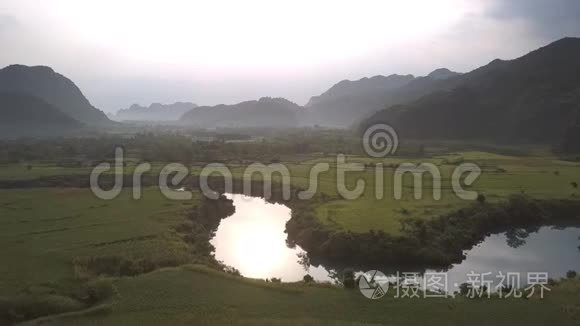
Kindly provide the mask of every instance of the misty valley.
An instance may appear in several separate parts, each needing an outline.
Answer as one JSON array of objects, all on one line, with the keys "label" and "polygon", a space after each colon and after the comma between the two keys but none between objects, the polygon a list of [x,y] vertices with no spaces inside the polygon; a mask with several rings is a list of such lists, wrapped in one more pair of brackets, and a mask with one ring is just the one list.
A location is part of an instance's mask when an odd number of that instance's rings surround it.
[{"label": "misty valley", "polygon": [[[167,66],[156,66],[153,59],[119,59],[123,67],[73,81],[74,69],[8,63],[0,73],[0,325],[538,325],[577,325],[580,315],[580,122],[580,38],[562,37],[515,58],[470,63],[475,67],[461,72],[435,66],[426,75],[394,74],[339,81],[301,104],[283,97],[251,97],[244,91],[262,84],[257,81],[234,90],[216,76],[203,82],[197,91],[209,97],[182,101],[174,91],[166,91],[172,101],[145,103],[149,80],[134,77],[132,87],[145,95],[123,102],[123,109],[103,111],[91,103],[124,99],[119,83],[92,85],[104,73],[121,77],[145,62],[150,68],[171,70],[195,51],[174,57]],[[269,75],[250,66],[234,66],[232,56],[221,53],[203,58],[224,61],[198,71],[220,71],[226,67],[256,76]],[[166,43],[148,45],[148,49],[161,57],[174,34],[161,33]],[[256,64],[274,65],[280,56],[244,58]],[[209,101],[211,83],[222,85],[220,102]],[[135,47],[143,31],[136,28],[124,36]],[[422,55],[449,62],[439,47]],[[233,18],[227,15],[212,24],[195,29],[215,29]],[[176,90],[190,89],[185,80],[167,80]],[[0,38],[7,22],[0,7]],[[242,51],[246,47],[234,42],[229,51]],[[223,39],[207,37],[216,47]],[[289,62],[284,71],[298,74]],[[272,39],[271,54],[279,50]]]}]

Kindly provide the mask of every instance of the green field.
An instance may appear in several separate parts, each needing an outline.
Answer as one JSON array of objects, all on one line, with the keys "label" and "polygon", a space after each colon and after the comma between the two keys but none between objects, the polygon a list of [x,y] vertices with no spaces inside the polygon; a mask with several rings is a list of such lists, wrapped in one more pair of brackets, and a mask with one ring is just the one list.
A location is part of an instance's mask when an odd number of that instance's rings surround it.
[{"label": "green field", "polygon": [[[67,168],[53,164],[39,163],[33,162],[35,163],[25,164],[0,164],[0,180],[22,180],[33,179],[41,177],[60,175],[77,174],[83,174],[87,175],[92,170],[89,168]],[[28,168],[29,164],[30,168]]]},{"label": "green field", "polygon": [[[403,200],[395,200],[393,194],[393,169],[385,169],[384,189],[384,198],[379,200],[374,197],[375,181],[373,167],[370,171],[351,173],[349,181],[358,178],[365,180],[367,192],[357,200],[335,200],[316,208],[319,220],[324,224],[358,232],[367,232],[372,229],[397,234],[400,230],[400,220],[411,216],[428,218],[456,210],[469,204],[456,196],[451,188],[450,177],[456,165],[462,162],[472,162],[478,164],[483,171],[480,177],[469,189],[485,195],[488,201],[496,201],[505,199],[512,194],[525,193],[534,198],[542,199],[565,198],[580,195],[580,191],[570,186],[573,181],[580,183],[580,164],[558,160],[552,157],[517,157],[478,152],[466,152],[453,155],[439,156],[425,160],[405,159],[366,160],[375,163],[382,163],[386,166],[396,166],[403,162],[419,163],[428,162],[438,166],[442,176],[442,199],[437,201],[433,199],[431,182],[425,174],[423,185],[423,198],[419,200],[413,198],[413,180],[411,174],[404,177]],[[321,190],[335,196],[332,174],[322,184]],[[364,158],[350,158],[354,162],[364,161]]]},{"label": "green field", "polygon": [[187,247],[173,229],[177,225],[185,220],[185,211],[195,203],[195,199],[191,202],[179,202],[167,200],[156,189],[145,189],[141,201],[133,200],[129,192],[125,191],[113,201],[104,201],[95,197],[89,189],[63,188],[25,189],[0,190],[0,242],[3,248],[0,252],[0,260],[8,263],[0,265],[0,287],[3,295],[12,295],[29,286],[49,282],[57,282],[74,277],[72,261],[76,257],[118,254],[133,258],[146,257],[182,256],[186,262],[190,255]]},{"label": "green field", "polygon": [[[89,308],[72,304],[65,309],[53,309],[48,312],[78,311],[43,319],[43,324],[66,325],[244,324],[249,325],[359,325],[363,324],[412,325],[483,325],[546,324],[573,325],[578,317],[580,286],[579,281],[569,281],[554,290],[546,300],[480,300],[454,299],[398,300],[386,298],[375,301],[365,299],[357,292],[321,285],[287,284],[281,285],[243,279],[197,266],[184,266],[175,268],[166,268],[133,277],[117,277],[110,279],[117,294],[98,305]],[[0,190],[0,258],[4,262],[0,267],[0,309],[5,299],[45,297],[80,281],[74,260],[82,257],[121,256],[130,260],[165,261],[169,256],[174,264],[186,264],[193,261],[196,253],[175,229],[187,221],[187,215],[199,201],[199,194],[195,192],[193,201],[170,201],[154,188],[145,188],[142,200],[134,201],[128,188],[113,201],[102,201],[93,196],[89,189],[67,188],[20,188]],[[383,163],[385,167],[384,198],[377,201],[374,197],[374,167],[368,167],[366,171],[347,174],[350,187],[359,178],[365,179],[367,186],[365,194],[357,200],[343,200],[337,195],[335,167],[320,175],[319,190],[327,196],[326,200],[314,208],[319,222],[330,228],[359,232],[382,230],[388,233],[400,234],[400,220],[409,216],[429,218],[470,204],[455,197],[449,186],[449,174],[460,162],[477,162],[485,171],[471,189],[484,194],[489,202],[501,201],[511,194],[524,192],[535,198],[572,198],[580,193],[570,183],[580,181],[580,165],[546,156],[517,157],[479,152],[462,152],[423,159],[411,158],[394,158],[379,160],[350,156],[348,162]],[[429,180],[424,180],[424,199],[412,199],[412,176],[405,176],[403,201],[394,200],[392,193],[392,169],[402,162],[431,162],[442,170],[443,198],[439,201],[432,200]],[[90,168],[70,168],[47,164],[34,164],[31,170],[24,164],[0,166],[0,180],[30,180],[41,177],[73,174],[85,177]],[[312,157],[306,161],[288,163],[294,187],[308,188],[310,166],[319,162],[334,162],[332,157]],[[242,165],[231,165],[234,176],[241,177]],[[157,173],[163,164],[156,164],[153,173]],[[198,174],[201,168],[195,167],[191,173]]]},{"label": "green field", "polygon": [[[350,172],[346,174],[348,189],[353,189],[357,180],[365,180],[365,191],[361,197],[355,200],[344,200],[338,196],[336,182],[336,159],[332,157],[319,158],[286,165],[290,172],[293,185],[306,189],[309,184],[309,175],[311,167],[318,163],[330,163],[330,171],[319,174],[318,191],[329,195],[330,201],[316,207],[316,212],[321,223],[330,227],[358,232],[367,232],[371,230],[381,230],[393,234],[400,234],[400,219],[411,217],[428,218],[454,211],[471,203],[458,198],[454,193],[451,186],[451,174],[458,165],[466,162],[475,163],[481,167],[483,173],[469,189],[484,195],[489,202],[496,202],[506,199],[509,195],[523,193],[538,199],[565,199],[580,195],[580,191],[572,186],[572,182],[580,183],[580,163],[560,160],[551,156],[511,156],[482,152],[461,152],[425,158],[400,158],[373,159],[367,157],[351,156],[347,157],[347,163],[364,163],[368,165],[364,172]],[[394,199],[394,170],[402,163],[431,163],[437,166],[441,173],[442,196],[440,200],[433,200],[432,181],[427,173],[423,179],[423,198],[418,200],[413,198],[413,178],[409,173],[403,177],[403,198],[399,200]],[[384,165],[383,199],[376,199],[375,194],[376,181],[375,166],[376,162]],[[234,165],[231,169],[236,177],[241,177],[244,169]],[[280,181],[279,177],[274,173],[274,181]]]},{"label": "green field", "polygon": [[[343,200],[338,196],[336,182],[336,159],[332,157],[324,157],[285,164],[290,171],[292,185],[308,189],[310,168],[317,163],[325,162],[330,164],[330,171],[321,173],[318,180],[318,191],[327,194],[331,200],[315,208],[320,222],[328,227],[349,230],[356,232],[367,232],[371,230],[381,230],[395,235],[400,232],[400,220],[410,216],[428,218],[453,211],[470,204],[456,196],[451,187],[451,175],[456,166],[464,162],[477,163],[483,171],[477,182],[468,189],[485,195],[488,201],[497,202],[513,194],[524,193],[537,199],[572,198],[580,195],[580,191],[571,186],[572,182],[580,183],[580,163],[559,160],[555,157],[546,155],[512,156],[481,152],[460,152],[426,158],[395,158],[377,159],[353,156],[347,158],[347,163],[380,163],[384,165],[383,192],[383,199],[375,199],[375,166],[368,166],[364,172],[347,172],[347,184],[349,189],[353,189],[356,181],[360,179],[365,181],[365,191],[361,197],[356,200]],[[433,163],[441,170],[442,200],[434,200],[432,194],[432,185],[430,177],[426,174],[423,179],[423,198],[419,200],[413,198],[413,177],[407,173],[403,180],[403,198],[399,200],[394,199],[393,188],[393,175],[398,164],[407,163]],[[30,179],[44,176],[74,174],[85,175],[89,173],[90,168],[64,168],[45,164],[36,166],[30,171],[23,165],[10,165],[0,167],[0,181],[4,176],[8,179]],[[245,166],[237,164],[228,164],[235,178],[242,178]],[[153,164],[152,174],[158,174],[163,164]],[[193,175],[199,174],[202,167],[196,166],[190,169]],[[125,173],[131,173],[134,164],[125,168]],[[273,181],[280,181],[279,175],[274,174]],[[255,174],[254,179],[260,178],[260,174]]]},{"label": "green field", "polygon": [[567,281],[554,289],[546,299],[467,299],[463,298],[449,299],[418,298],[412,299],[394,299],[394,293],[388,292],[386,296],[378,300],[370,300],[363,297],[358,291],[316,286],[292,285],[281,286],[268,283],[247,281],[194,266],[162,270],[134,278],[124,278],[116,282],[119,295],[112,306],[105,306],[83,314],[43,320],[42,325],[247,325],[441,325],[575,325],[578,314],[578,300],[580,292],[580,281]]}]

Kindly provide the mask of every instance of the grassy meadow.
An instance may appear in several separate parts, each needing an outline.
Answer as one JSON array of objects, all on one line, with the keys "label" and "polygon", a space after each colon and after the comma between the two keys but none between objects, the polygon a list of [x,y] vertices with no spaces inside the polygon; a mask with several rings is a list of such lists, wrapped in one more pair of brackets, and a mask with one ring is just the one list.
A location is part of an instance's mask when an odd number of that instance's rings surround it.
[{"label": "grassy meadow", "polygon": [[[32,188],[0,189],[0,260],[0,309],[5,299],[27,295],[45,295],[78,279],[79,273],[74,263],[77,258],[119,255],[132,259],[164,260],[168,256],[184,263],[181,267],[165,268],[132,277],[111,277],[115,295],[97,305],[51,311],[50,316],[28,323],[48,325],[156,325],[161,323],[175,325],[208,324],[283,325],[456,325],[520,325],[574,325],[579,316],[580,281],[566,280],[544,300],[468,300],[463,298],[414,300],[385,298],[375,301],[367,300],[356,291],[349,291],[327,285],[275,284],[239,278],[203,267],[186,265],[196,253],[175,229],[186,222],[188,213],[198,203],[200,194],[196,192],[192,201],[174,201],[166,199],[156,188],[145,188],[142,200],[134,201],[128,188],[112,201],[100,201],[86,188]],[[458,152],[422,158],[395,157],[380,160],[348,155],[347,161],[367,163],[366,171],[346,174],[349,188],[360,178],[366,182],[365,194],[357,200],[344,200],[337,194],[335,157],[314,155],[286,164],[291,173],[293,185],[305,189],[309,184],[309,172],[312,165],[322,162],[330,163],[331,170],[320,175],[319,190],[327,198],[314,208],[319,222],[330,228],[360,232],[379,229],[392,234],[401,233],[401,219],[409,216],[429,218],[469,205],[454,195],[450,186],[450,175],[457,164],[474,161],[484,172],[470,189],[484,194],[488,202],[501,201],[511,194],[524,192],[535,198],[573,198],[580,195],[571,183],[580,181],[580,164],[545,155],[513,156],[479,152]],[[399,201],[393,198],[393,171],[402,162],[429,162],[439,167],[442,174],[442,200],[433,200],[429,177],[423,179],[423,200],[412,199],[412,175],[404,177],[404,199]],[[69,175],[88,176],[89,167],[61,167],[51,163],[1,165],[0,180],[28,180],[50,176]],[[384,164],[384,199],[375,199],[375,162]],[[228,164],[236,178],[242,177],[244,166],[239,164]],[[159,173],[163,163],[156,163],[151,174]],[[193,175],[200,174],[200,166],[191,169]],[[134,166],[130,164],[124,173],[130,173]]]},{"label": "grassy meadow", "polygon": [[[455,168],[462,163],[475,163],[482,169],[482,173],[475,183],[465,189],[483,194],[488,202],[502,201],[512,194],[524,193],[536,199],[572,199],[576,196],[580,196],[580,190],[572,186],[572,182],[580,183],[580,163],[561,160],[553,156],[540,155],[512,156],[483,152],[459,152],[423,158],[410,157],[406,158],[400,157],[380,159],[358,156],[347,156],[346,163],[366,163],[366,171],[346,173],[347,189],[354,189],[357,180],[364,180],[365,186],[363,194],[357,200],[345,200],[338,195],[336,183],[336,157],[317,158],[286,164],[290,172],[292,184],[304,189],[308,188],[311,167],[318,163],[329,163],[330,171],[321,173],[318,178],[318,191],[327,195],[329,200],[316,208],[317,215],[321,223],[329,227],[366,233],[370,230],[381,230],[387,233],[398,234],[401,228],[400,220],[409,216],[427,218],[454,211],[471,203],[458,198],[454,193],[451,186],[451,176]],[[423,198],[418,200],[413,197],[414,186],[413,176],[408,173],[403,177],[403,197],[400,201],[394,198],[394,171],[401,163],[431,163],[437,166],[441,174],[442,195],[440,200],[433,200],[432,179],[427,172],[422,179]],[[382,199],[376,199],[376,174],[374,164],[383,163]],[[229,165],[234,177],[243,177],[244,166]],[[273,174],[274,181],[280,181],[279,175]],[[260,174],[255,174],[253,178],[261,178]]]},{"label": "grassy meadow", "polygon": [[[320,222],[328,227],[361,232],[372,230],[381,230],[387,233],[398,234],[401,228],[400,220],[409,216],[427,218],[454,211],[469,204],[455,195],[451,187],[451,176],[455,168],[462,163],[474,163],[481,167],[482,173],[475,183],[466,189],[483,194],[488,202],[496,202],[504,199],[513,194],[524,193],[536,199],[562,199],[580,196],[580,190],[572,186],[572,182],[580,183],[580,163],[560,160],[556,157],[532,152],[526,156],[514,156],[472,151],[451,153],[423,158],[411,157],[407,158],[399,157],[380,159],[358,156],[346,156],[347,163],[366,163],[366,171],[346,173],[346,181],[348,189],[354,189],[357,180],[364,180],[365,186],[363,195],[355,200],[345,200],[338,195],[336,183],[336,157],[305,157],[304,161],[284,163],[290,172],[292,185],[307,189],[310,183],[310,170],[316,163],[329,163],[330,170],[319,175],[317,191],[327,195],[328,200],[315,208]],[[441,174],[442,196],[440,200],[433,199],[431,176],[427,172],[423,178],[423,198],[418,200],[413,198],[414,185],[413,176],[408,173],[403,177],[403,199],[395,200],[393,190],[395,169],[402,163],[431,163],[437,166]],[[91,172],[89,168],[68,168],[42,164],[28,170],[25,165],[10,165],[0,168],[0,179],[31,179],[40,177],[71,174],[86,175]],[[376,199],[376,174],[374,164],[383,164],[382,199]],[[235,178],[242,178],[246,165],[238,164],[226,164]],[[156,176],[161,170],[164,163],[153,163],[150,173]],[[189,168],[193,176],[200,174],[202,166],[193,166]],[[125,173],[130,174],[136,165],[130,163],[125,169]],[[279,182],[280,178],[278,174],[273,174],[274,182]],[[253,179],[261,179],[262,175],[254,174]],[[267,174],[272,169],[264,169]]]},{"label": "grassy meadow", "polygon": [[579,314],[577,302],[580,291],[580,280],[565,280],[554,288],[546,299],[534,297],[530,299],[468,299],[459,297],[454,299],[430,298],[394,298],[394,289],[390,290],[385,297],[377,300],[366,299],[356,290],[351,291],[320,285],[286,284],[281,285],[243,279],[197,266],[185,266],[177,268],[169,268],[132,278],[123,278],[114,282],[119,294],[109,302],[83,312],[66,314],[41,319],[25,325],[141,325],[336,325],[340,326],[367,325],[492,325],[576,325]]},{"label": "grassy meadow", "polygon": [[119,197],[111,201],[104,201],[95,197],[89,189],[65,188],[34,188],[30,189],[0,189],[0,243],[3,248],[0,252],[0,259],[6,263],[0,265],[0,287],[2,295],[13,295],[30,286],[39,284],[64,281],[75,277],[72,262],[74,258],[86,256],[97,256],[118,254],[133,258],[144,257],[161,257],[170,255],[181,256],[185,262],[190,254],[187,247],[173,229],[185,220],[185,211],[195,203],[196,199],[190,202],[179,202],[167,200],[154,188],[144,189],[143,198],[139,201],[133,200],[129,191],[123,191]]},{"label": "grassy meadow", "polygon": [[[465,188],[483,194],[489,202],[505,199],[511,194],[524,193],[538,199],[569,198],[580,195],[580,191],[572,186],[571,182],[580,183],[580,164],[559,160],[553,157],[517,157],[478,152],[465,152],[444,156],[437,156],[426,160],[418,159],[368,160],[373,163],[382,163],[386,168],[384,172],[384,198],[375,199],[375,175],[373,167],[368,168],[366,172],[351,173],[350,180],[358,178],[365,180],[367,187],[363,196],[356,200],[347,200],[337,199],[317,207],[317,213],[320,221],[324,224],[358,232],[367,232],[373,229],[395,234],[400,231],[400,220],[410,216],[428,218],[456,210],[471,203],[456,197],[451,187],[451,175],[458,164],[465,162],[476,163],[482,168],[482,173],[473,185]],[[403,162],[415,163],[428,162],[437,165],[441,173],[442,196],[440,200],[433,200],[431,178],[427,173],[423,178],[423,198],[418,200],[413,198],[413,177],[409,173],[403,177],[403,198],[399,200],[394,199],[393,190],[393,167]],[[321,190],[333,195],[332,182],[322,183]],[[351,158],[352,162],[365,161],[361,158]]]}]

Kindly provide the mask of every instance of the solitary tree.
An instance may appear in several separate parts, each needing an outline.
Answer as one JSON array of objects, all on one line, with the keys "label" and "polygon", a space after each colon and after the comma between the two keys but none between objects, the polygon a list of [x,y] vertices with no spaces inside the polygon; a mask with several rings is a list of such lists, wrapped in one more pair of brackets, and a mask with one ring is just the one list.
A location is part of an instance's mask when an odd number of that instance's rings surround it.
[{"label": "solitary tree", "polygon": [[346,269],[343,273],[343,282],[342,282],[345,288],[350,289],[354,288],[356,286],[356,282],[355,278],[354,271],[350,269]]},{"label": "solitary tree", "polygon": [[469,294],[470,286],[468,283],[461,283],[459,287],[459,293],[464,296],[467,296]]}]

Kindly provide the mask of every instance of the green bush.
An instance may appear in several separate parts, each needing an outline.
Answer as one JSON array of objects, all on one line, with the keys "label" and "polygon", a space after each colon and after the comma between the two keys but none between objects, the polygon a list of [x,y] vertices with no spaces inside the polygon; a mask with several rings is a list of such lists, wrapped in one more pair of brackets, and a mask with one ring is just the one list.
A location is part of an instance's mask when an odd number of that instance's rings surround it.
[{"label": "green bush", "polygon": [[347,269],[343,271],[342,280],[342,282],[345,288],[347,289],[351,289],[355,288],[356,284],[356,281],[354,271],[350,269]]},{"label": "green bush", "polygon": [[85,304],[79,301],[69,297],[49,294],[50,295],[32,295],[20,296],[9,298],[0,299],[0,321],[8,324],[32,319],[44,316],[80,310],[87,308]]},{"label": "green bush", "polygon": [[119,256],[100,256],[78,257],[73,260],[75,275],[81,279],[89,279],[98,276],[134,276],[140,274],[147,273],[159,268],[166,267],[175,267],[189,262],[188,257],[184,257],[176,254],[172,255],[169,254],[165,257],[156,257],[134,258]]},{"label": "green bush", "polygon": [[117,293],[116,289],[111,279],[98,279],[92,281],[87,284],[85,289],[87,297],[87,303],[94,304],[102,302],[116,295]]}]

